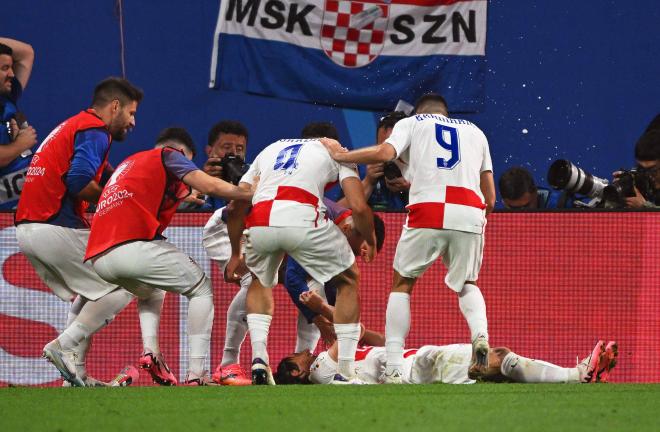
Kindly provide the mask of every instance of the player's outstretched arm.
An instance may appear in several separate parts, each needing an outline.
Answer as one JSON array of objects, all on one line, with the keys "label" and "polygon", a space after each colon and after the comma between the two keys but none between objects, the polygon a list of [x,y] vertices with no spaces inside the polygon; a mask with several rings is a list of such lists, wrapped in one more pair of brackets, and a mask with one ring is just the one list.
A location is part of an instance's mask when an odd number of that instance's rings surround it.
[{"label": "player's outstretched arm", "polygon": [[376,254],[376,238],[373,223],[373,214],[365,199],[361,181],[356,177],[349,177],[342,180],[341,186],[352,212],[355,227],[365,240],[366,245],[361,252],[362,257],[365,262],[371,262],[374,258]]},{"label": "player's outstretched arm", "polygon": [[211,195],[229,200],[235,200],[250,201],[252,197],[252,193],[250,188],[240,188],[222,180],[211,176],[205,173],[201,170],[196,170],[190,172],[183,177],[182,181],[189,186],[201,193]]},{"label": "player's outstretched arm", "polygon": [[328,138],[322,138],[318,140],[326,147],[332,158],[338,162],[345,163],[349,163],[368,164],[391,161],[397,157],[396,149],[390,144],[386,142],[378,145],[367,147],[351,151],[347,151],[338,141]]},{"label": "player's outstretched arm", "polygon": [[480,179],[480,188],[484,197],[486,205],[486,214],[489,214],[494,209],[496,197],[496,193],[493,174],[492,171],[482,171]]}]

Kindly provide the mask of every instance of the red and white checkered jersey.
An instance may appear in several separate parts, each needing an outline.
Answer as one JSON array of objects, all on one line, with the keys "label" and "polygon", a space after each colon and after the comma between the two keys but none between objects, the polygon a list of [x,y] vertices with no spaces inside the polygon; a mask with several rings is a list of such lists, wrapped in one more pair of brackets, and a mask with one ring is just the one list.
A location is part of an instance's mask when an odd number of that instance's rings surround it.
[{"label": "red and white checkered jersey", "polygon": [[325,208],[322,198],[326,188],[349,177],[359,177],[355,166],[335,162],[324,147],[318,140],[308,139],[284,139],[276,142],[263,149],[240,182],[254,184],[258,180],[258,185],[252,200],[253,207],[246,220],[246,226],[315,227],[326,223]]},{"label": "red and white checkered jersey", "polygon": [[480,187],[480,174],[485,171],[492,171],[492,164],[487,139],[481,130],[469,121],[449,118],[438,114],[420,114],[400,121],[394,127],[391,135],[386,141],[396,149],[397,155],[407,166],[403,171],[404,175],[411,184],[409,195],[407,226],[411,228],[425,228],[448,229],[482,234],[485,223],[485,202]]}]

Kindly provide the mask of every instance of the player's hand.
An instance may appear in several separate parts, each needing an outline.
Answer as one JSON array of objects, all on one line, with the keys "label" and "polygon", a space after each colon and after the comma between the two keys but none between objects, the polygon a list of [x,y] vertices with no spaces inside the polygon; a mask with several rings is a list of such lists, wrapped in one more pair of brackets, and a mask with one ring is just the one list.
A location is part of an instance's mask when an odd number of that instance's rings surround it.
[{"label": "player's hand", "polygon": [[210,156],[205,163],[203,167],[203,171],[207,174],[214,177],[221,178],[222,174],[222,167],[218,165],[220,164],[221,158],[213,156]]},{"label": "player's hand", "polygon": [[310,290],[300,294],[299,299],[301,302],[303,304],[313,311],[317,313],[321,313],[322,308],[325,302],[321,296],[320,296],[316,290]]},{"label": "player's hand", "polygon": [[232,255],[226,266],[224,276],[225,281],[229,283],[240,283],[240,278],[248,272],[247,266],[241,256]]},{"label": "player's hand", "polygon": [[10,119],[10,128],[12,132],[12,135],[14,138],[13,142],[18,144],[18,145],[22,150],[26,150],[34,146],[37,142],[37,137],[36,130],[31,126],[27,126],[26,128],[20,129],[14,119]]},{"label": "player's hand", "polygon": [[313,318],[313,322],[319,330],[324,343],[328,347],[335,343],[336,339],[336,335],[334,331],[333,323],[321,315],[317,315],[317,316]]},{"label": "player's hand", "polygon": [[366,169],[366,173],[365,178],[370,184],[375,184],[378,179],[384,175],[384,163],[377,163],[373,164],[367,164]]},{"label": "player's hand", "polygon": [[204,198],[205,196],[198,191],[194,189],[191,189],[191,193],[185,198],[184,197],[183,202],[191,203],[197,205],[203,205],[205,202]]},{"label": "player's hand", "polygon": [[636,187],[634,187],[635,195],[634,197],[626,197],[625,199],[626,207],[629,208],[643,208],[646,201],[646,199],[644,198]]},{"label": "player's hand", "polygon": [[365,241],[361,244],[360,255],[365,263],[369,263],[373,261],[376,255],[376,247],[375,234],[371,244],[370,244]]},{"label": "player's hand", "polygon": [[338,155],[348,152],[348,149],[344,148],[338,141],[330,138],[320,138],[319,140],[326,148],[333,159],[338,160]]},{"label": "player's hand", "polygon": [[386,186],[390,191],[395,192],[402,192],[410,190],[411,183],[406,180],[402,177],[399,177],[394,179],[389,179],[385,178],[385,182]]}]

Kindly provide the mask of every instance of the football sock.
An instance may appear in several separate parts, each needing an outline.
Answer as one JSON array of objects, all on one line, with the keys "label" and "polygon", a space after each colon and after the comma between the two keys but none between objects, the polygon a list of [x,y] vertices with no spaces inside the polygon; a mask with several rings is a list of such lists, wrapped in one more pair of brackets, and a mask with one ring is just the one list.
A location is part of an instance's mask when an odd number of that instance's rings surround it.
[{"label": "football sock", "polygon": [[240,362],[240,348],[247,334],[248,330],[246,315],[246,302],[247,290],[252,280],[251,274],[249,272],[241,278],[239,290],[234,297],[227,311],[225,340],[221,364],[222,367]]},{"label": "football sock", "polygon": [[247,320],[250,336],[252,348],[252,359],[259,358],[268,364],[269,360],[267,350],[267,342],[270,324],[272,320],[272,316],[263,314],[250,313],[252,314],[247,314]]},{"label": "football sock", "polygon": [[84,297],[78,295],[72,303],[69,311],[68,312],[66,326],[67,327],[72,324],[75,319],[76,318],[87,301]]},{"label": "football sock", "polygon": [[577,368],[565,368],[543,361],[526,358],[511,352],[507,354],[502,362],[501,371],[503,375],[517,382],[524,383],[575,383],[579,382],[579,373]]},{"label": "football sock", "polygon": [[403,355],[404,343],[410,328],[410,295],[406,293],[396,292],[392,292],[389,297],[386,313],[385,335],[386,339],[386,374],[390,375],[396,370],[400,372],[403,362]]},{"label": "football sock", "polygon": [[[76,373],[80,378],[84,379],[87,377],[87,373],[85,364],[86,360],[86,355],[89,350],[91,342],[91,338],[83,338],[77,346],[73,349],[76,355],[75,360]],[[78,295],[72,303],[68,313],[66,327],[69,327],[74,321],[87,301],[84,297]]]},{"label": "football sock", "polygon": [[118,289],[94,301],[87,301],[74,321],[58,338],[63,349],[66,350],[71,350],[85,338],[89,338],[93,334],[110,323],[115,317],[134,297],[124,289]]},{"label": "football sock", "polygon": [[158,336],[161,313],[165,296],[165,291],[154,289],[147,298],[142,299],[138,298],[137,304],[143,343],[144,352],[150,352],[156,354],[160,354],[159,340]]},{"label": "football sock", "polygon": [[488,340],[488,328],[485,302],[482,293],[476,285],[470,284],[465,284],[462,290],[459,294],[459,306],[462,313],[468,324],[471,334],[471,340],[473,341],[482,335]]},{"label": "football sock", "polygon": [[334,327],[337,338],[338,350],[338,373],[348,378],[355,375],[354,366],[356,349],[359,341],[361,328],[359,323],[349,323],[347,324],[334,324]]},{"label": "football sock", "polygon": [[210,347],[210,342],[212,326],[214,315],[214,308],[211,282],[208,277],[204,277],[200,283],[188,294],[189,301],[187,321],[188,321],[187,329],[189,341],[189,366],[188,364],[189,379],[197,378],[204,375],[205,367],[205,363]]},{"label": "football sock", "polygon": [[298,313],[297,330],[297,338],[295,352],[300,352],[307,350],[314,352],[318,343],[320,336],[320,331],[314,323],[308,323],[306,317],[300,312]]}]

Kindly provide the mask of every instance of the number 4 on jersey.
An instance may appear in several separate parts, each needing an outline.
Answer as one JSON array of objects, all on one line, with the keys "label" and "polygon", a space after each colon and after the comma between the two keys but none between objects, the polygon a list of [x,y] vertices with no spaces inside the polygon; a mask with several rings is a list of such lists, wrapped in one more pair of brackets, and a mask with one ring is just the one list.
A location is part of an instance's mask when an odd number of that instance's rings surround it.
[{"label": "number 4 on jersey", "polygon": [[[438,143],[442,148],[451,152],[451,155],[449,159],[437,158],[437,167],[441,169],[453,169],[460,161],[460,157],[458,133],[456,128],[451,127],[440,124],[436,124],[436,139]],[[445,138],[449,138],[448,142]]]},{"label": "number 4 on jersey", "polygon": [[285,148],[281,150],[277,156],[275,164],[272,170],[282,170],[290,172],[297,168],[297,158],[301,148],[303,144],[295,144]]}]

